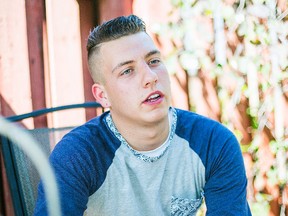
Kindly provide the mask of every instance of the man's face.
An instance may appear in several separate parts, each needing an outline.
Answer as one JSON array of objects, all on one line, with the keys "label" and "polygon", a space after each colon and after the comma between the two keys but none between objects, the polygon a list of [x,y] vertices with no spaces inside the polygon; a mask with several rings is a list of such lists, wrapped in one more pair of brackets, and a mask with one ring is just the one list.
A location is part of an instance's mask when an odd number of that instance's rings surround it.
[{"label": "man's face", "polygon": [[106,42],[101,45],[100,52],[101,69],[105,82],[100,85],[96,83],[93,87],[93,93],[96,99],[105,107],[109,107],[113,118],[123,121],[127,121],[145,124],[154,123],[166,117],[167,117],[168,109],[170,105],[171,97],[169,76],[166,68],[162,60],[160,53],[149,36],[145,32],[135,34],[123,37],[114,41]]}]

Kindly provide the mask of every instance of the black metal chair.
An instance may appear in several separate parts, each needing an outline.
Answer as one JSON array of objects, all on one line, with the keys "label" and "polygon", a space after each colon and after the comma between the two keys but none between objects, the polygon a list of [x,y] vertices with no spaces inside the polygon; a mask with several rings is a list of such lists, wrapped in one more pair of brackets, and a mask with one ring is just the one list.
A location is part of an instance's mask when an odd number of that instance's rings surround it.
[{"label": "black metal chair", "polygon": [[[40,178],[39,174],[34,165],[28,157],[21,149],[12,143],[7,137],[1,136],[0,143],[8,181],[11,194],[14,211],[16,216],[21,215],[25,215],[29,216],[33,214],[34,209],[37,196],[37,188]],[[39,128],[27,131],[39,142],[41,148],[48,157],[52,147],[68,132],[76,126],[70,126],[72,127],[56,128]],[[63,110],[68,110],[82,108],[101,108],[100,104],[96,102],[85,102],[87,103],[76,104],[38,110],[26,114],[8,117],[7,120],[14,122],[21,121],[27,118],[31,118]]]}]

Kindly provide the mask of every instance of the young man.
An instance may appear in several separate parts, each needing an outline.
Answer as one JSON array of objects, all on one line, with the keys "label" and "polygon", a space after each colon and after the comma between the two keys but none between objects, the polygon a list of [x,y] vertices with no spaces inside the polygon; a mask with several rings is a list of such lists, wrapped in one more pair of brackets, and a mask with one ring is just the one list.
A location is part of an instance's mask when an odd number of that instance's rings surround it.
[{"label": "young man", "polygon": [[[97,27],[90,33],[87,46],[90,71],[95,83],[92,88],[93,95],[100,104],[110,110],[100,116],[75,129],[63,138],[57,145],[50,156],[50,160],[55,170],[61,196],[61,203],[63,215],[123,215],[128,216],[142,215],[146,216],[165,215],[195,215],[204,199],[207,207],[207,215],[223,216],[228,215],[242,216],[251,215],[246,198],[246,187],[247,183],[242,156],[238,142],[231,132],[220,124],[216,122],[191,112],[181,110],[171,107],[171,98],[169,76],[160,53],[146,32],[144,22],[136,16],[132,15],[127,17],[118,17]],[[47,215],[42,183],[40,184],[35,215]]]}]

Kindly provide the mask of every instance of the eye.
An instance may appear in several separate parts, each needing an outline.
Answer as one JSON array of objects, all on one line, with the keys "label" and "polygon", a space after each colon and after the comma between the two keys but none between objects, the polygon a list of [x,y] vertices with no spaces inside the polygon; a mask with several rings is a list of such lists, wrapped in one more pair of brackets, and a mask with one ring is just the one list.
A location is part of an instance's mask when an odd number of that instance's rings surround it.
[{"label": "eye", "polygon": [[149,65],[157,65],[161,62],[160,59],[156,58],[157,59],[153,59],[149,61]]},{"label": "eye", "polygon": [[130,69],[127,69],[121,72],[120,75],[120,76],[127,75],[132,73],[132,69],[128,68]]}]

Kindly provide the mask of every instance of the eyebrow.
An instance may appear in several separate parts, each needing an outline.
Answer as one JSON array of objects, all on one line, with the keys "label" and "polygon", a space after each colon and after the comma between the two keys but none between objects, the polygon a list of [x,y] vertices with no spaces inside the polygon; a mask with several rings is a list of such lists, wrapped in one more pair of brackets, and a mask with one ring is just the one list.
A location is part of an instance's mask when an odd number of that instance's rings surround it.
[{"label": "eyebrow", "polygon": [[112,73],[117,69],[123,66],[134,62],[133,60],[127,60],[129,61],[125,61],[118,64],[112,69]]},{"label": "eyebrow", "polygon": [[[134,62],[134,60],[130,60],[122,62],[121,62],[115,66],[112,70],[112,73],[117,69],[125,65],[130,64]],[[158,50],[153,50],[149,52],[145,55],[145,58],[149,58],[151,56],[156,54],[160,54],[160,51]]]},{"label": "eyebrow", "polygon": [[151,56],[156,54],[160,54],[160,51],[158,50],[153,50],[151,51],[145,55],[145,58],[147,58]]}]

